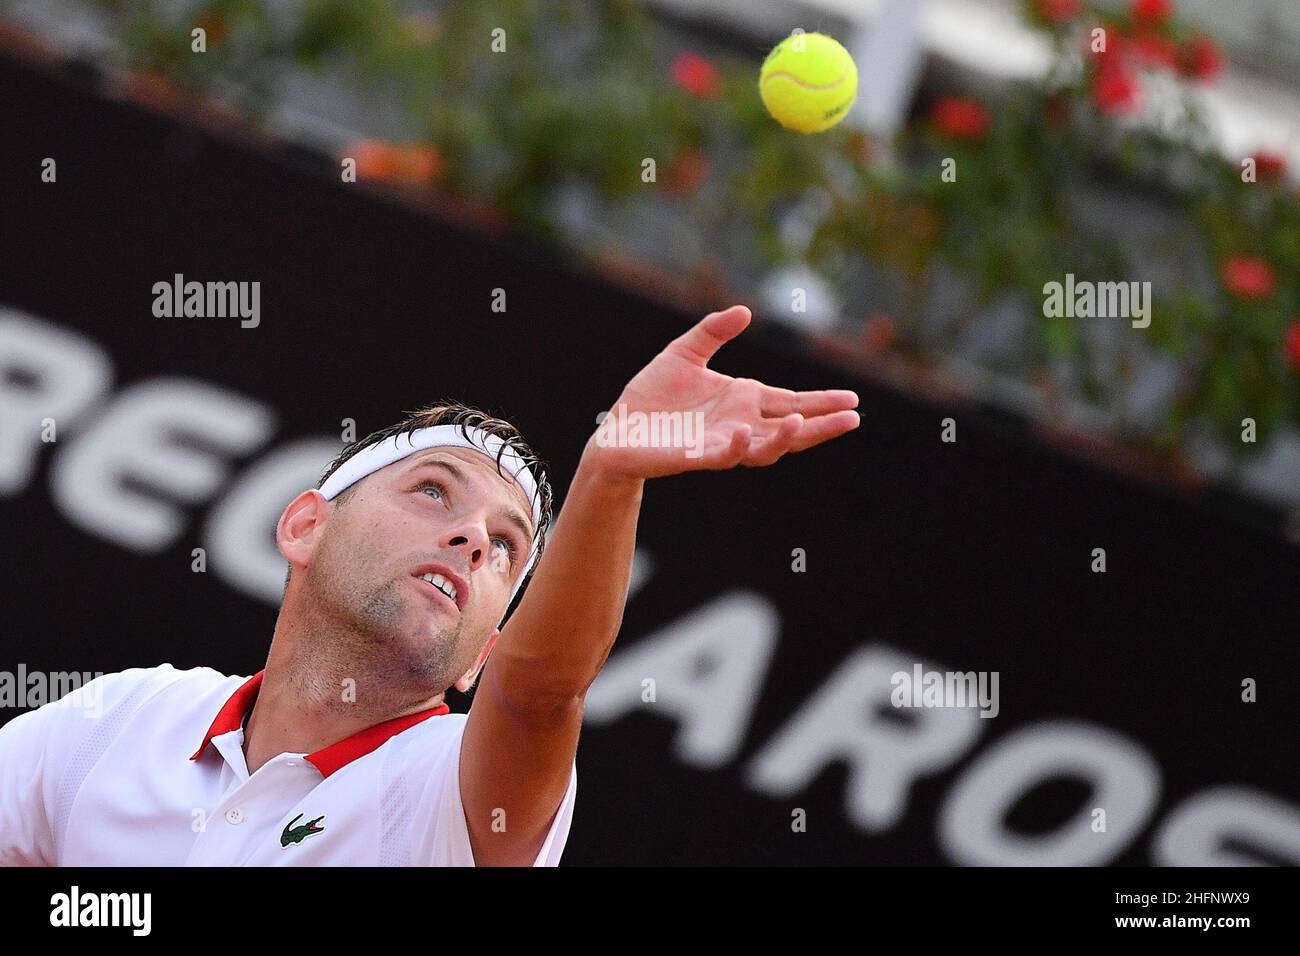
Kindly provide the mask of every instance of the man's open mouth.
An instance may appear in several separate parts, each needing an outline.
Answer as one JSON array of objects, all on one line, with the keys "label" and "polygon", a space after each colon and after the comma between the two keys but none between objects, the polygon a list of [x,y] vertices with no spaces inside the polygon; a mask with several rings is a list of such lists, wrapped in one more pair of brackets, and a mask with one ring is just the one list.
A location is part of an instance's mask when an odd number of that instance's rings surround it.
[{"label": "man's open mouth", "polygon": [[468,597],[468,585],[448,571],[430,569],[426,567],[418,570],[413,576],[426,585],[450,601],[458,611],[463,610]]}]

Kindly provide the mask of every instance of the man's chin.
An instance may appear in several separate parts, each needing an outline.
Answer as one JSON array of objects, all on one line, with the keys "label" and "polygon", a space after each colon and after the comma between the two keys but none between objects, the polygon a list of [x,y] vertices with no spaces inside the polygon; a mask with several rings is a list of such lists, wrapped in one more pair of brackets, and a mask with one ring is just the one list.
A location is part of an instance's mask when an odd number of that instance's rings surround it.
[{"label": "man's chin", "polygon": [[376,645],[370,667],[371,672],[381,679],[405,686],[412,692],[431,695],[444,691],[457,675],[447,676],[454,668],[454,642],[449,642],[445,633],[432,633],[427,628],[390,632],[384,642]]}]

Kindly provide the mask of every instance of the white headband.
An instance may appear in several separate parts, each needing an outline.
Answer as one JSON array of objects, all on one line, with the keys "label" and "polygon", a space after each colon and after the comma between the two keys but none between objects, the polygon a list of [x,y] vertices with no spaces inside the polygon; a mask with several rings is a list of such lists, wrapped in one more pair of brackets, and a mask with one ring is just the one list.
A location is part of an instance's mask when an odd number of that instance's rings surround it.
[{"label": "white headband", "polygon": [[438,447],[461,447],[476,451],[500,463],[500,468],[516,482],[530,502],[534,529],[534,540],[524,567],[511,592],[511,602],[527,578],[537,557],[541,523],[541,504],[534,475],[522,458],[500,438],[473,427],[445,424],[420,429],[394,436],[391,442],[386,439],[368,447],[349,458],[324,482],[319,491],[328,500],[332,500],[349,487],[372,473],[422,450]]}]

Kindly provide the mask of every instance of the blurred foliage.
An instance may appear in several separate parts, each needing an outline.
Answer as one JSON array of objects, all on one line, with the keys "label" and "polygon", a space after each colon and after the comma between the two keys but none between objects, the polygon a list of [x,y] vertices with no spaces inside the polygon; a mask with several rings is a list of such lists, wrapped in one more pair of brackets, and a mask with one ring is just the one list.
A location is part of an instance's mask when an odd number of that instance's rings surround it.
[{"label": "blurred foliage", "polygon": [[[1125,363],[1111,370],[1090,361],[1078,321],[1041,315],[1045,284],[1072,272],[1079,280],[1124,281],[1142,278],[1144,268],[1110,238],[1082,225],[1071,199],[1100,177],[1161,193],[1184,218],[1187,232],[1176,237],[1177,287],[1154,302],[1151,328],[1132,332],[1180,363],[1179,393],[1160,432],[1142,437],[1175,452],[1191,429],[1209,424],[1239,453],[1260,447],[1241,443],[1242,418],[1258,421],[1261,444],[1280,423],[1300,421],[1300,205],[1284,166],[1275,157],[1258,156],[1258,182],[1243,182],[1242,167],[1212,152],[1187,86],[1213,80],[1223,65],[1214,44],[1174,17],[1169,0],[1135,0],[1125,11],[1083,0],[1022,0],[1026,19],[1051,39],[1054,65],[1040,81],[1011,84],[993,103],[948,95],[891,143],[880,143],[843,126],[813,137],[786,132],[765,114],[756,90],[757,63],[718,61],[672,50],[661,29],[629,0],[499,0],[490,5],[458,0],[416,10],[397,0],[309,0],[271,12],[258,0],[95,0],[114,17],[128,68],[164,76],[177,87],[229,100],[255,117],[273,105],[277,75],[291,66],[360,76],[400,102],[425,141],[415,145],[363,143],[365,175],[417,181],[495,209],[520,229],[562,242],[552,208],[558,189],[576,180],[595,185],[611,203],[646,194],[678,203],[704,236],[740,226],[769,266],[801,259],[844,283],[863,254],[898,268],[909,284],[902,315],[867,321],[875,339],[923,360],[936,345],[918,333],[934,268],[940,264],[968,280],[982,302],[1012,293],[1032,305],[1040,335],[1025,346],[1022,374],[1040,382],[1063,360],[1089,371],[1084,391],[1104,404],[1118,404],[1129,385]],[[810,235],[797,242],[778,228],[786,213],[815,211]],[[1134,121],[1148,95],[1165,100],[1159,126]],[[191,55],[192,27],[207,30],[207,54]],[[657,180],[649,188],[641,176],[645,157],[657,159]],[[955,160],[955,182],[940,176],[944,159]]]}]

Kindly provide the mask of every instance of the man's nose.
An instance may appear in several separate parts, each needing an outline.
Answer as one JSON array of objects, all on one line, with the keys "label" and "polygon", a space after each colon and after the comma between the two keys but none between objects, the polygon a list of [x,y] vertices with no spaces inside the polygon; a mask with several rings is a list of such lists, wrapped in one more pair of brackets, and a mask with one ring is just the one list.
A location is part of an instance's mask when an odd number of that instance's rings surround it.
[{"label": "man's nose", "polygon": [[481,523],[469,523],[461,526],[447,533],[442,542],[443,547],[460,551],[468,557],[470,571],[476,570],[486,561],[488,553],[488,535]]}]

